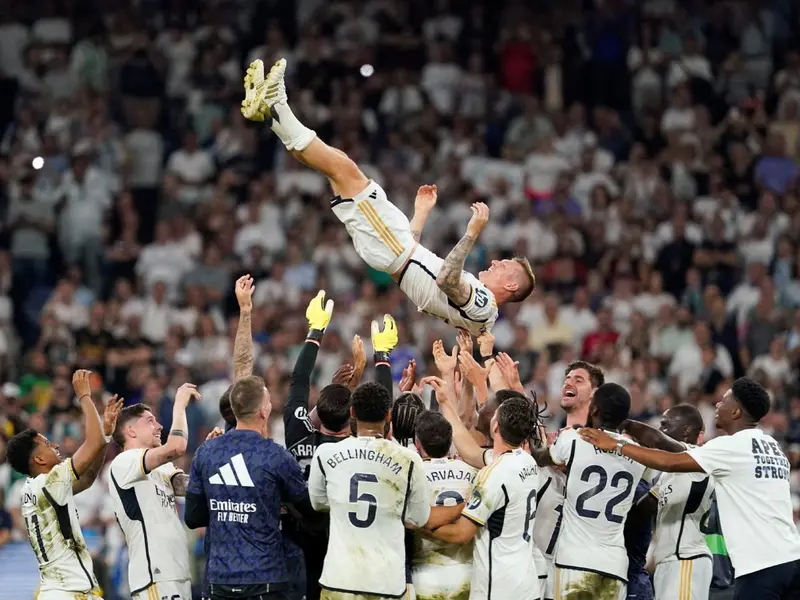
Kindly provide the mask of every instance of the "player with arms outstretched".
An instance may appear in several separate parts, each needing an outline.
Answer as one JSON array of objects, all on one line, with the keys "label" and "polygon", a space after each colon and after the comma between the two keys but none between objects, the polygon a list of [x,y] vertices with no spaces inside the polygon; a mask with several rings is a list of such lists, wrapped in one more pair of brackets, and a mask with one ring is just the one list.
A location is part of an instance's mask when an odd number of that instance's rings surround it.
[{"label": "player with arms outstretched", "polygon": [[73,600],[78,597],[88,600],[99,600],[100,590],[80,526],[74,496],[91,486],[102,467],[106,448],[123,403],[114,396],[106,406],[102,423],[91,395],[90,371],[80,370],[73,375],[73,387],[79,399],[85,422],[86,439],[70,459],[63,460],[57,446],[31,428],[14,436],[9,442],[7,450],[8,460],[14,469],[29,477],[21,489],[22,513],[33,550],[38,562],[41,576],[39,600]]},{"label": "player with arms outstretched", "polygon": [[491,329],[497,317],[498,305],[508,302],[519,302],[528,297],[535,287],[535,278],[528,260],[521,258],[493,261],[491,267],[476,277],[464,271],[465,260],[488,220],[489,210],[484,203],[472,205],[473,216],[462,239],[443,260],[419,244],[422,228],[436,200],[436,186],[421,186],[416,199],[414,216],[411,221],[387,199],[386,193],[376,182],[369,180],[346,154],[322,142],[315,133],[300,122],[289,107],[284,80],[286,60],[278,60],[265,78],[262,60],[252,62],[245,78],[246,97],[242,104],[242,114],[252,121],[264,121],[267,116],[272,118],[272,129],[291,153],[299,160],[327,177],[335,195],[330,205],[334,213],[345,225],[357,252],[366,263],[377,270],[390,274],[420,310],[437,317],[476,336]]}]

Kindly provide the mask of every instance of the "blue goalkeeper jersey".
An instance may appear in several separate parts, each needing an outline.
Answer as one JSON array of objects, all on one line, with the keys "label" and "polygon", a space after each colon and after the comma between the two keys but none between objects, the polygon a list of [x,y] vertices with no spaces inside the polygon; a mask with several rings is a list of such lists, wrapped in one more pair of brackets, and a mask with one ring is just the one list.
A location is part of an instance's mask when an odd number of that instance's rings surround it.
[{"label": "blue goalkeeper jersey", "polygon": [[190,503],[194,506],[204,504],[207,509],[207,577],[210,584],[231,585],[280,584],[289,581],[280,517],[282,503],[306,507],[308,503],[307,487],[301,470],[293,456],[283,447],[253,431],[234,430],[202,444],[194,456],[187,495],[187,522],[190,526],[188,511]]}]

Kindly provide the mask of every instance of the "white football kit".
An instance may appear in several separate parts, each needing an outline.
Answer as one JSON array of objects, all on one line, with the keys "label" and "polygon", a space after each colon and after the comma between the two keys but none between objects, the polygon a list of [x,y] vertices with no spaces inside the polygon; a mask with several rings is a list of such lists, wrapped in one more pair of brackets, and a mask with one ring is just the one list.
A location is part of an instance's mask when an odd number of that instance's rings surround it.
[{"label": "white football kit", "polygon": [[495,599],[536,600],[540,597],[539,582],[533,555],[532,531],[536,513],[536,497],[538,477],[538,467],[531,455],[521,449],[514,449],[494,458],[492,464],[479,471],[472,495],[462,515],[480,527],[476,538],[473,556],[474,567],[470,595],[470,600],[491,600]]},{"label": "white football kit", "polygon": [[[417,600],[464,600],[468,597],[473,568],[472,559],[473,544],[449,544],[418,533],[415,537],[412,571],[412,579]],[[477,470],[460,460],[444,458],[436,458],[425,461],[424,466],[430,495],[429,499],[431,506],[449,506],[461,503],[470,498],[475,480]]]},{"label": "white football kit", "polygon": [[[635,489],[646,468],[614,451],[602,451],[583,440],[575,429],[567,429],[560,434],[549,451],[555,464],[567,466],[568,471],[562,522],[556,545],[555,556],[556,573],[555,578],[556,598],[580,591],[605,598],[617,597],[624,600],[626,596],[628,561],[624,540],[624,525],[633,502]],[[606,432],[616,438],[620,437],[616,432]]]},{"label": "white football kit", "polygon": [[773,437],[758,429],[746,429],[731,435],[713,438],[701,446],[690,449],[688,453],[714,481],[717,506],[728,552],[737,577],[800,559],[800,536],[794,524],[790,485],[790,463]]},{"label": "white football kit", "polygon": [[40,600],[58,600],[78,594],[99,594],[99,587],[93,572],[93,564],[82,534],[73,494],[73,484],[79,477],[74,468],[72,459],[67,459],[52,468],[50,472],[26,480],[21,489],[21,510],[30,542],[39,565],[40,575]]},{"label": "white football kit", "polygon": [[427,523],[430,513],[429,495],[423,462],[419,455],[389,440],[371,437],[349,437],[335,444],[327,444],[317,447],[309,476],[309,497],[314,510],[330,510],[329,540],[320,582],[322,589],[353,594],[371,594],[400,599],[406,592],[405,522],[420,528]]},{"label": "white football kit", "polygon": [[176,510],[172,478],[183,472],[171,463],[164,464],[150,472],[146,470],[144,460],[148,449],[131,449],[121,453],[110,463],[109,478],[109,488],[114,512],[126,539],[129,553],[128,577],[131,594],[135,599],[147,600],[154,595],[160,598],[165,595],[176,600],[192,600],[187,537],[183,524]]},{"label": "white football kit", "polygon": [[566,481],[566,474],[551,467],[540,468],[537,501],[537,513],[533,531],[534,543],[540,552],[546,567],[545,571],[539,573],[540,579],[546,579],[543,590],[542,599],[547,600],[555,599],[555,570],[553,558],[561,525]]},{"label": "white football kit", "polygon": [[[653,539],[654,560],[656,564],[654,579],[655,596],[657,600],[675,598],[686,600],[707,600],[713,573],[712,557],[701,529],[701,522],[711,507],[714,484],[706,473],[661,473],[655,481],[652,493],[658,498],[658,508]],[[686,449],[693,447],[685,444]]]},{"label": "white football kit", "polygon": [[355,250],[364,261],[374,269],[396,276],[401,288],[420,311],[439,318],[456,327],[465,329],[475,336],[491,329],[498,316],[497,303],[492,293],[472,274],[463,271],[461,279],[469,284],[471,289],[468,301],[459,307],[449,300],[436,284],[436,279],[444,260],[417,243],[412,236],[408,218],[388,200],[385,192],[375,181],[370,181],[366,189],[352,199],[334,198],[331,202],[332,210],[344,224],[353,241]]}]

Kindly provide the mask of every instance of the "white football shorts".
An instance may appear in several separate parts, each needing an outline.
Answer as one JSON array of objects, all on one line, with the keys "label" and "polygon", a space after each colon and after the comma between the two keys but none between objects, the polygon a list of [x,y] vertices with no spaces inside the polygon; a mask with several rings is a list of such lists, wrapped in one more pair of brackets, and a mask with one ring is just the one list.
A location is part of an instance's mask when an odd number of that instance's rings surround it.
[{"label": "white football shorts", "polygon": [[679,560],[662,562],[656,565],[654,577],[655,600],[708,600],[713,571],[713,564],[710,557],[701,557],[691,560]]},{"label": "white football shorts", "polygon": [[579,595],[583,592],[594,597],[599,597],[610,600],[627,600],[627,584],[620,580],[603,576],[597,573],[572,569],[566,569],[555,567],[555,600],[571,598],[571,594]]},{"label": "white football shorts", "polygon": [[163,581],[154,584],[133,596],[133,600],[192,600],[191,580],[182,580],[180,581]]},{"label": "white football shorts", "polygon": [[97,592],[87,594],[83,593],[58,590],[48,590],[46,591],[40,591],[35,598],[37,600],[104,600]]},{"label": "white football shorts", "polygon": [[356,252],[367,264],[378,271],[393,274],[399,271],[410,256],[416,244],[411,232],[409,219],[395,206],[389,201],[385,192],[376,182],[370,181],[366,188],[352,199],[337,197],[331,200],[331,209],[344,224],[353,242]]},{"label": "white football shorts", "polygon": [[417,600],[468,600],[473,569],[473,565],[471,564],[439,565],[416,568],[412,573],[412,578]]}]

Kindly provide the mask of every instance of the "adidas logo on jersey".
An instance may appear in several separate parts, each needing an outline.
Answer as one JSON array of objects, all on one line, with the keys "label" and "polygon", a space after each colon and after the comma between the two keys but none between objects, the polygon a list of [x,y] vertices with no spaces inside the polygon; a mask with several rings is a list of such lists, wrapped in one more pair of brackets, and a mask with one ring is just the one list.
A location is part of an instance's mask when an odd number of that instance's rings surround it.
[{"label": "adidas logo on jersey", "polygon": [[217,473],[209,478],[209,483],[213,485],[220,485],[250,487],[255,487],[251,478],[241,453],[231,458],[230,462],[222,466]]}]

